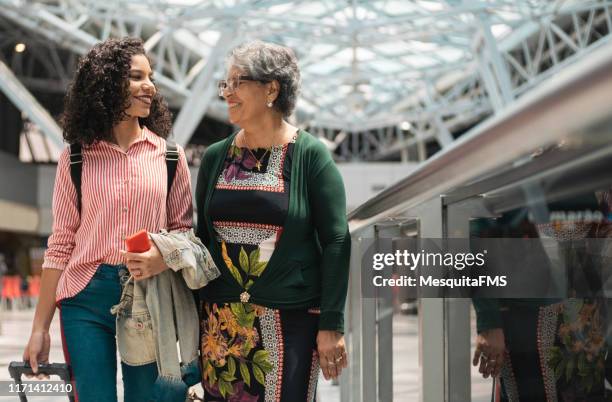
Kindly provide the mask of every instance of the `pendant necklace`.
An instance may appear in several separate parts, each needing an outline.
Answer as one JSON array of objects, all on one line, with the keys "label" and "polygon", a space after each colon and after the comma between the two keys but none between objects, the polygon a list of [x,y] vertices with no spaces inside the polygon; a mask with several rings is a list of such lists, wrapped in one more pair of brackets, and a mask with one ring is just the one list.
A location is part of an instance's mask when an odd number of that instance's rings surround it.
[{"label": "pendant necklace", "polygon": [[256,162],[255,166],[258,172],[260,172],[262,167],[262,163],[266,156],[269,151],[270,153],[270,148],[267,148],[263,155],[259,158],[257,158],[253,152],[252,152],[248,143],[246,139],[246,136],[243,131],[243,139],[245,143],[246,147],[248,151],[255,160]]}]

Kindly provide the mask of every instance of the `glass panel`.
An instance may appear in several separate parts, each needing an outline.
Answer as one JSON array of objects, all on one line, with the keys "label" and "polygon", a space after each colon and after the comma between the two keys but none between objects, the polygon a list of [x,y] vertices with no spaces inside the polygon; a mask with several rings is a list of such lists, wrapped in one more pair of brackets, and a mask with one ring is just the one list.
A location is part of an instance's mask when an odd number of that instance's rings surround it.
[{"label": "glass panel", "polygon": [[612,342],[608,309],[612,307],[606,298],[612,289],[612,169],[612,123],[608,121],[550,146],[539,149],[519,160],[448,194],[446,201],[449,214],[447,224],[461,220],[458,214],[469,210],[468,237],[473,238],[512,238],[533,239],[540,242],[553,272],[563,272],[565,298],[542,298],[480,299],[475,302],[477,322],[472,325],[472,356],[478,343],[486,341],[486,357],[479,360],[479,367],[492,368],[502,360],[499,380],[483,379],[476,369],[472,370],[472,401],[490,401],[492,386],[497,399],[504,401],[543,400],[600,401],[609,400],[612,396],[605,388],[605,380],[612,380],[612,358],[609,352]]}]

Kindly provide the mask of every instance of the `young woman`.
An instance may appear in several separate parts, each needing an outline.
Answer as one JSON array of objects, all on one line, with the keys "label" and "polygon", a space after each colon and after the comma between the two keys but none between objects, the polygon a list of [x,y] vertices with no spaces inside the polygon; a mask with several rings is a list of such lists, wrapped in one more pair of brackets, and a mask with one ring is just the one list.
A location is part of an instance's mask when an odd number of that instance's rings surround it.
[{"label": "young woman", "polygon": [[[80,202],[70,175],[70,153],[67,148],[59,158],[53,198],[53,230],[44,259],[40,300],[37,306],[31,336],[22,358],[30,362],[36,372],[38,364],[48,360],[50,339],[49,328],[57,304],[59,309],[65,358],[70,363],[79,401],[117,401],[115,319],[109,310],[120,301],[121,280],[128,270],[123,252],[125,237],[141,229],[156,233],[164,228],[170,230],[190,230],[192,225],[192,197],[189,173],[183,150],[179,148],[179,159],[173,183],[167,194],[166,143],[164,139],[170,132],[171,116],[152,79],[153,72],[140,39],[125,38],[120,40],[110,39],[97,45],[81,60],[65,99],[65,110],[62,119],[64,138],[68,143],[82,145],[82,191]],[[157,368],[155,362],[139,366],[122,365],[125,401],[146,401],[158,374]],[[154,244],[149,251],[128,262],[129,272],[138,280],[154,276],[167,268]]]}]

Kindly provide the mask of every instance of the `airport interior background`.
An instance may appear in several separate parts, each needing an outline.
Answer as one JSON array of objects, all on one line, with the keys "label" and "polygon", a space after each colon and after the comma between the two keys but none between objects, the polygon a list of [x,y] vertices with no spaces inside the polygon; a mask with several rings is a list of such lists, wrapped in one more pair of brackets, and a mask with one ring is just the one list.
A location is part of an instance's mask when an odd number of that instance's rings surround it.
[{"label": "airport interior background", "polygon": [[[21,358],[39,292],[42,260],[52,225],[51,201],[58,156],[65,147],[59,122],[65,92],[80,57],[96,43],[111,37],[141,36],[154,64],[158,88],[172,109],[174,140],[185,148],[194,187],[201,157],[209,145],[238,130],[228,120],[226,105],[217,93],[216,81],[224,78],[226,53],[241,42],[256,39],[282,44],[295,50],[302,76],[301,93],[290,122],[316,136],[331,152],[344,179],[352,247],[349,290],[346,309],[346,338],[350,363],[338,382],[319,381],[318,400],[322,402],[458,401],[523,400],[482,376],[471,363],[477,335],[477,318],[470,297],[443,297],[439,294],[411,294],[401,287],[375,289],[373,295],[363,296],[369,276],[361,257],[369,250],[392,251],[411,239],[496,237],[543,238],[556,242],[557,251],[568,241],[611,237],[612,206],[612,2],[605,0],[308,0],[177,0],[0,0],[0,381],[9,381],[7,363]],[[609,396],[608,331],[605,263],[589,265],[597,270],[598,287],[590,293],[569,291],[566,299],[550,302],[551,345],[569,350],[563,357],[547,356],[552,368],[546,394],[549,401],[602,401]],[[565,311],[575,310],[580,314],[597,313],[602,327],[581,341],[583,349],[553,335],[571,324]],[[52,337],[52,358],[62,361],[60,336]],[[581,265],[565,257],[564,268],[576,278]],[[603,261],[608,249],[604,246],[589,252]],[[602,379],[598,399],[587,399]],[[585,359],[597,362],[590,372]],[[579,277],[568,287],[584,285]],[[64,400],[50,396],[45,402]]]}]

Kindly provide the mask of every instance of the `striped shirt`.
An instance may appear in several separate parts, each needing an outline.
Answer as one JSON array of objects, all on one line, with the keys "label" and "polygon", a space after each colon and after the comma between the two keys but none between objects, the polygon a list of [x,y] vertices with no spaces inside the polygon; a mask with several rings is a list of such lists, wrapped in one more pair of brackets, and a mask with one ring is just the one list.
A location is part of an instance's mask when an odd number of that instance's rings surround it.
[{"label": "striped shirt", "polygon": [[190,175],[183,149],[179,146],[179,160],[173,184],[166,204],[167,182],[167,171],[165,158],[166,146],[165,140],[145,128],[140,138],[125,152],[118,145],[103,141],[83,148],[82,181],[82,211],[78,211],[76,190],[70,176],[69,148],[65,149],[59,158],[52,203],[53,227],[44,259],[43,268],[64,270],[57,286],[56,301],[76,295],[87,285],[100,264],[124,264],[120,251],[125,249],[124,238],[142,229],[155,233],[164,228],[171,230],[187,230],[192,228],[192,195]]}]

